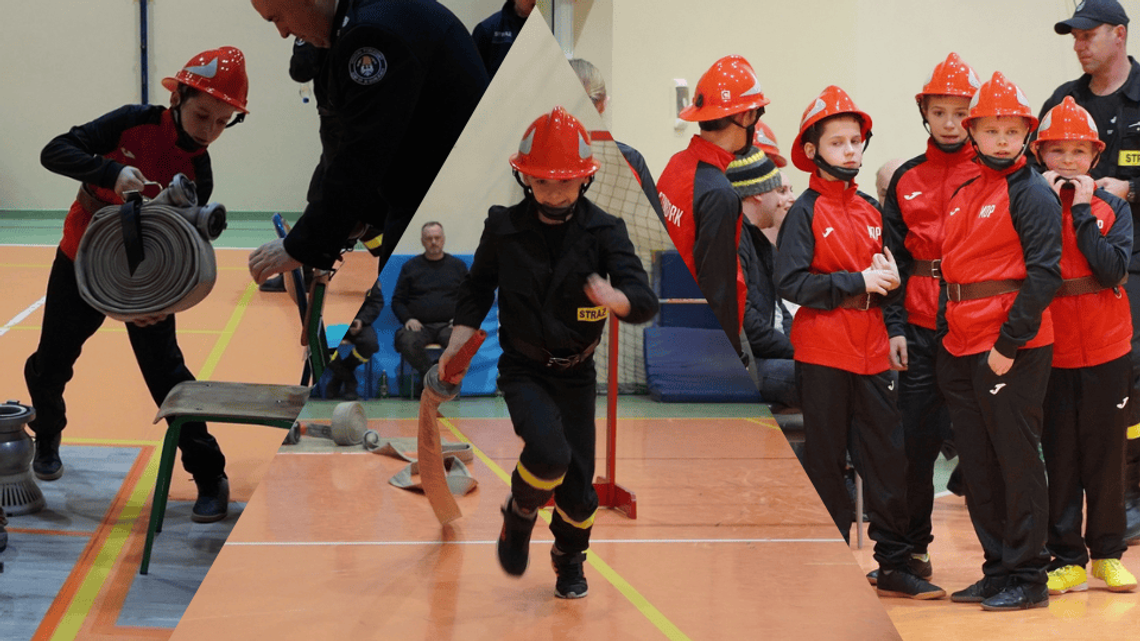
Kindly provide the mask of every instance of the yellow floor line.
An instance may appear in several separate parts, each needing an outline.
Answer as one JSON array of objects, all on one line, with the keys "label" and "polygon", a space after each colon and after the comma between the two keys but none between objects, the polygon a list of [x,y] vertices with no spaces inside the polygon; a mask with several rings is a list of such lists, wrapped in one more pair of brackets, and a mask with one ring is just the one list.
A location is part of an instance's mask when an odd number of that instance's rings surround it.
[{"label": "yellow floor line", "polygon": [[[161,447],[156,447],[152,456],[134,488],[121,514],[84,578],[82,583],[52,636],[52,641],[71,641],[76,638],[85,620],[90,616],[97,599],[137,520],[149,494],[154,486],[161,454]],[[257,288],[257,283],[249,283],[198,375],[199,379],[208,379],[213,373]]]},{"label": "yellow floor line", "polygon": [[[587,551],[587,562],[625,597],[640,612],[671,641],[690,641],[690,639],[619,574],[607,564],[594,551]],[[511,482],[511,476],[490,458],[461,432],[449,419],[441,416],[440,421],[460,441],[471,445],[476,456],[497,476],[509,486]],[[549,510],[543,510],[539,513],[546,522],[550,522]]]},{"label": "yellow floor line", "polygon": [[51,637],[51,641],[71,641],[76,639],[84,623],[91,614],[94,605],[139,516],[151,489],[154,485],[162,448],[156,448],[153,453],[110,533],[102,546]]}]

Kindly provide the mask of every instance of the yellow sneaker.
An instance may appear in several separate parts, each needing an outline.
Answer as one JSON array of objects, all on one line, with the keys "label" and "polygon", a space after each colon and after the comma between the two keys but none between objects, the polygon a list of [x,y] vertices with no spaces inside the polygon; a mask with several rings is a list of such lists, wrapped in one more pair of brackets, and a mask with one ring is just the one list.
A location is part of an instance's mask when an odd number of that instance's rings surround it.
[{"label": "yellow sneaker", "polygon": [[1087,590],[1087,575],[1083,566],[1073,565],[1067,565],[1052,571],[1048,572],[1047,588],[1050,595],[1058,595],[1070,592]]},{"label": "yellow sneaker", "polygon": [[1119,559],[1101,559],[1092,561],[1092,573],[1094,577],[1105,581],[1109,591],[1118,592],[1133,591],[1137,585],[1137,580],[1124,566]]}]

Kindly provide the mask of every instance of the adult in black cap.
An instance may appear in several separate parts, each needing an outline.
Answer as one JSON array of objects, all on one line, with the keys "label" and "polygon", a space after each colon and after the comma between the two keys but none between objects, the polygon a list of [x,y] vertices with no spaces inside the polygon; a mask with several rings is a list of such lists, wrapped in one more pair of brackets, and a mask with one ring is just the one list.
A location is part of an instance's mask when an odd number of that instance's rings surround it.
[{"label": "adult in black cap", "polygon": [[[1127,54],[1128,17],[1118,0],[1082,0],[1070,19],[1055,24],[1057,34],[1073,34],[1074,50],[1085,73],[1079,78],[1061,85],[1042,107],[1041,118],[1068,95],[1091,113],[1106,147],[1090,173],[1099,187],[1129,201],[1134,221],[1140,220],[1140,63]],[[1129,437],[1124,475],[1127,522],[1125,540],[1132,543],[1140,542],[1140,314],[1134,310],[1140,310],[1140,245],[1135,238],[1129,268],[1130,276],[1125,286],[1133,311],[1133,333],[1132,344],[1133,384],[1130,398]],[[1140,224],[1133,232],[1140,233]]]}]

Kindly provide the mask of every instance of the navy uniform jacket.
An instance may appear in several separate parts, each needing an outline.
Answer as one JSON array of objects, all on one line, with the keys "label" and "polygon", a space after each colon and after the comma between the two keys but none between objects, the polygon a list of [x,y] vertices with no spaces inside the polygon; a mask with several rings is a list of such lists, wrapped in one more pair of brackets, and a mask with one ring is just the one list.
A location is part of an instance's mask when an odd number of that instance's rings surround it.
[{"label": "navy uniform jacket", "polygon": [[515,12],[513,0],[506,0],[502,9],[475,26],[472,35],[479,53],[489,77],[493,77],[502,63],[526,21]]},{"label": "navy uniform jacket", "polygon": [[321,149],[327,163],[317,199],[312,199],[284,243],[289,255],[307,265],[330,269],[358,221],[385,231],[384,246],[392,249],[415,212],[482,95],[488,79],[466,28],[453,14],[433,0],[341,0],[335,14],[331,48],[315,81],[315,92],[343,129],[333,149]]},{"label": "navy uniform jacket", "polygon": [[575,212],[567,222],[560,254],[552,260],[532,200],[528,199],[510,208],[498,206],[491,209],[469,273],[460,289],[456,309],[455,324],[478,328],[493,305],[496,287],[499,291],[500,344],[505,352],[513,352],[512,341],[522,341],[561,357],[581,353],[598,340],[605,328],[606,310],[592,303],[583,290],[590,273],[597,273],[626,295],[630,303],[630,313],[622,320],[634,324],[649,321],[658,311],[658,300],[648,285],[647,275],[629,240],[624,221],[605,212],[584,197],[579,199]]}]

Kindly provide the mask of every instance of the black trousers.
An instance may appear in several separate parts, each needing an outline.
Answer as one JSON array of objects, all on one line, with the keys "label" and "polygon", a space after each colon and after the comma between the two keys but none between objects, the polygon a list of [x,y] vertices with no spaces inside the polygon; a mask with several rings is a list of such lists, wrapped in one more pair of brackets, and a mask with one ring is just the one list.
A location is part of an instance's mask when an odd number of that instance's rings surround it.
[{"label": "black trousers", "polygon": [[937,383],[936,368],[938,345],[934,330],[907,323],[906,328],[908,369],[899,372],[899,408],[901,413],[907,462],[907,506],[909,521],[907,532],[916,554],[924,554],[933,539],[931,517],[935,492],[933,485],[934,466],[944,443],[952,438],[949,410]]},{"label": "black trousers", "polygon": [[[62,431],[67,423],[64,390],[74,374],[74,367],[84,344],[102,324],[106,317],[86,303],[79,294],[73,262],[58,249],[49,277],[41,335],[37,350],[25,362],[25,379],[37,417],[28,424],[38,438],[51,438]],[[171,315],[160,323],[146,327],[125,323],[129,339],[141,372],[156,405],[160,405],[170,390],[177,384],[195,379],[186,366],[176,338],[175,317]],[[182,424],[179,445],[183,467],[196,478],[213,479],[224,472],[225,459],[217,442],[201,421]]]},{"label": "black trousers", "polygon": [[1044,465],[1039,452],[1042,424],[1042,404],[1051,367],[1052,345],[1038,348],[1019,350],[1011,369],[1001,378],[992,372],[987,362],[989,351],[961,357],[952,356],[941,347],[938,362],[938,380],[948,403],[965,486],[966,502],[972,522],[984,552],[983,572],[986,576],[1001,579],[1013,578],[1026,585],[1045,585],[1049,556],[1045,546],[1048,524],[1048,498]]},{"label": "black trousers", "polygon": [[570,370],[558,371],[507,351],[499,358],[499,383],[516,433],[525,444],[512,478],[512,493],[517,504],[525,510],[538,509],[554,496],[556,511],[550,527],[557,545],[565,553],[575,553],[587,550],[593,518],[598,506],[598,498],[593,486],[596,437],[595,413],[596,401],[596,374],[592,359]]},{"label": "black trousers", "polygon": [[437,323],[423,323],[422,329],[418,331],[411,331],[402,326],[396,331],[394,339],[394,347],[422,377],[432,366],[432,361],[427,357],[426,346],[433,343],[437,343],[444,347],[448,345],[453,328],[450,322],[439,322]]},{"label": "black trousers", "polygon": [[848,452],[866,487],[865,500],[870,519],[869,536],[875,542],[874,557],[882,568],[904,569],[912,547],[906,536],[906,464],[902,428],[897,408],[896,383],[890,370],[874,375],[861,375],[830,367],[796,361],[796,374],[803,401],[805,440],[802,462],[805,470],[838,529],[848,542],[854,513],[844,476]]},{"label": "black trousers", "polygon": [[[1044,426],[1042,445],[1048,477],[1049,509],[1048,551],[1054,556],[1050,569],[1071,565],[1085,566],[1092,559],[1120,558],[1126,548],[1123,538],[1125,523],[1123,476],[1128,406],[1132,402],[1130,381],[1131,359],[1126,355],[1106,363],[1091,367],[1074,369],[1052,369],[1044,404]],[[1086,499],[1088,508],[1085,538],[1081,536],[1082,516]]]}]

